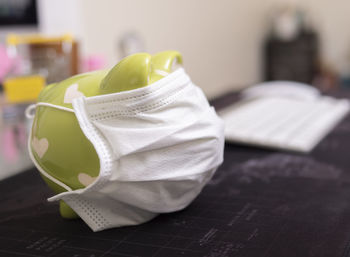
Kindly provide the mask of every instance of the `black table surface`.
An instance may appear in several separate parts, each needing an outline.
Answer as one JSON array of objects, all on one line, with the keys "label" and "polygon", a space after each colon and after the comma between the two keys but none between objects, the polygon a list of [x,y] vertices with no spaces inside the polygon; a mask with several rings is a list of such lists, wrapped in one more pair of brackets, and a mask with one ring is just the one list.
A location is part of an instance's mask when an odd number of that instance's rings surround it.
[{"label": "black table surface", "polygon": [[[64,220],[59,216],[57,204],[45,201],[52,193],[41,179],[37,170],[33,169],[0,182],[0,256],[60,256],[93,257],[126,256],[154,256],[158,257],[187,256],[194,257],[198,256],[285,257],[304,257],[308,256],[323,257],[350,257],[350,116],[348,116],[309,154],[302,154],[262,149],[231,144],[225,146],[225,161],[211,181],[193,203],[183,211],[161,215],[149,222],[142,225],[112,229],[95,233],[81,220]],[[213,105],[219,108],[235,99],[235,94],[229,94],[213,102]]]}]

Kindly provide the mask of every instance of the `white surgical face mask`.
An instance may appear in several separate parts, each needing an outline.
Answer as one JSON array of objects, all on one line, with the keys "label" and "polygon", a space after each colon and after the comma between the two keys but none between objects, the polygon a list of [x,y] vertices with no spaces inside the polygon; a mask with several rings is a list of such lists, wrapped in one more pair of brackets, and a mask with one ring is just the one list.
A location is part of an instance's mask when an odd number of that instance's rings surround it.
[{"label": "white surgical face mask", "polygon": [[[109,228],[143,223],[153,218],[158,214],[180,210],[186,207],[199,194],[203,187],[210,179],[223,160],[223,149],[224,145],[223,130],[223,124],[207,101],[202,91],[192,83],[182,68],[181,68],[166,77],[148,86],[134,90],[119,93],[89,97],[81,97],[73,100],[74,112],[83,132],[93,145],[98,155],[100,163],[100,170],[98,178],[86,188],[62,193],[50,198],[48,201],[63,200],[90,226],[93,231],[99,231]],[[68,111],[61,107],[39,103],[39,104]],[[44,175],[53,180],[46,172],[39,168]]]}]

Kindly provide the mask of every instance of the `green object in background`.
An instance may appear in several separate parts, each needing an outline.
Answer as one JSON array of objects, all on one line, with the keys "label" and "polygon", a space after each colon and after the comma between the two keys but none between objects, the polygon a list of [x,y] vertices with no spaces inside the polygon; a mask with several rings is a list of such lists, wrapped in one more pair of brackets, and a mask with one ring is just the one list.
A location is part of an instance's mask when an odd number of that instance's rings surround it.
[{"label": "green object in background", "polygon": [[[74,113],[45,106],[38,106],[36,112],[32,129],[31,142],[30,146],[35,160],[44,171],[73,190],[85,187],[92,183],[99,174],[99,159],[93,146],[85,136],[81,130]],[[123,91],[135,89],[149,85],[162,78],[174,70],[174,66],[178,64],[182,64],[182,57],[180,53],[176,51],[165,51],[152,56],[152,55],[145,53],[134,54],[123,59],[109,71],[105,70],[88,73],[75,76],[58,83],[52,84],[44,88],[39,95],[38,102],[48,103],[72,109],[72,99],[82,96],[88,97],[92,96],[115,93]],[[76,218],[77,216],[71,208],[61,200],[60,205],[60,212],[62,217],[67,218]],[[55,193],[59,193],[67,191],[62,187],[44,176],[42,176],[45,181]]]}]

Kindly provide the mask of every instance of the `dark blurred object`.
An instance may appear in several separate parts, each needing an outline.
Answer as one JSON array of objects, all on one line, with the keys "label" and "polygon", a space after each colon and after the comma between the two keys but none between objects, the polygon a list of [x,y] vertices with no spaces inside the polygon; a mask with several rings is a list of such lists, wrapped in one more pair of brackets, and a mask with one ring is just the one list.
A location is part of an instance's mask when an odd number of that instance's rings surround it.
[{"label": "dark blurred object", "polygon": [[302,31],[298,36],[289,40],[284,40],[271,36],[266,42],[264,52],[265,50],[265,80],[286,80],[302,82],[311,84],[318,70],[318,53],[319,45],[316,33],[309,31]]},{"label": "dark blurred object", "polygon": [[23,0],[19,1],[11,0],[0,0],[0,27],[5,26],[38,26],[38,21],[37,0]]},{"label": "dark blurred object", "polygon": [[339,89],[340,84],[343,85],[343,81],[340,81],[338,73],[334,70],[331,66],[323,64],[320,64],[320,67],[317,73],[312,82],[313,85],[318,88],[321,92],[325,93],[326,92],[330,92]]}]

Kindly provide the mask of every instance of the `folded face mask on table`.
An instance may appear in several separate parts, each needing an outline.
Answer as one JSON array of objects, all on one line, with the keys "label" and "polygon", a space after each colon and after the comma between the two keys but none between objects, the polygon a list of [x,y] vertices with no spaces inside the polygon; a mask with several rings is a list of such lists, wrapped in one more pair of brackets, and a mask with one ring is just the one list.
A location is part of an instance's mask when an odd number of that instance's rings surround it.
[{"label": "folded face mask on table", "polygon": [[[134,90],[111,94],[88,97],[81,97],[74,99],[72,103],[75,115],[84,134],[90,140],[96,151],[99,158],[100,168],[99,175],[96,180],[85,188],[62,193],[50,198],[48,201],[63,200],[90,226],[93,231],[99,231],[109,228],[143,223],[153,218],[158,214],[180,210],[186,207],[199,194],[203,187],[210,179],[223,160],[223,149],[224,145],[223,130],[223,124],[207,101],[202,91],[194,85],[182,67],[164,78],[148,86]],[[50,105],[50,107],[61,109],[61,107]]]}]

